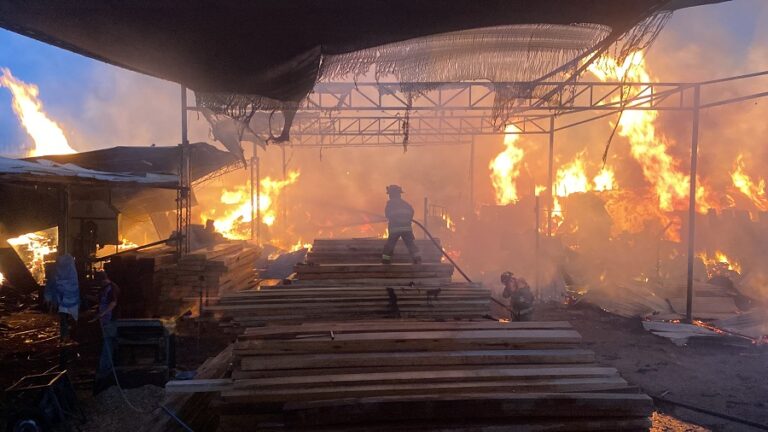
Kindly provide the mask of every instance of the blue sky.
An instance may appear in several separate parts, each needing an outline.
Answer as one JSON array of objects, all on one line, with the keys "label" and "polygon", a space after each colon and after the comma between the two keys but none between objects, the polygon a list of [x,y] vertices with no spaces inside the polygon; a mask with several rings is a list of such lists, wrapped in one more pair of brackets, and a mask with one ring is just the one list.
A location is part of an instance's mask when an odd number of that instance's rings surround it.
[{"label": "blue sky", "polygon": [[[164,143],[175,138],[173,129],[178,121],[173,105],[178,97],[178,88],[175,84],[140,76],[0,29],[0,67],[8,67],[17,78],[39,85],[42,99],[51,118],[63,124],[73,146],[81,150],[124,144],[145,145],[155,141]],[[676,13],[658,40],[648,61],[666,74],[660,78],[669,80],[702,79],[755,70],[744,61],[759,35],[766,36],[766,31],[760,28],[768,17],[768,3],[764,0],[734,0],[727,3],[686,10]],[[12,112],[10,92],[0,87],[0,155],[18,156],[31,143]],[[713,50],[712,60],[721,55],[728,60],[728,65],[713,64],[701,65],[704,50]],[[200,138],[205,139],[203,126],[196,123],[195,132]],[[137,126],[128,127],[126,118],[141,119]],[[118,142],[107,143],[105,137],[114,137]],[[678,58],[668,53],[673,50],[681,53]]]}]

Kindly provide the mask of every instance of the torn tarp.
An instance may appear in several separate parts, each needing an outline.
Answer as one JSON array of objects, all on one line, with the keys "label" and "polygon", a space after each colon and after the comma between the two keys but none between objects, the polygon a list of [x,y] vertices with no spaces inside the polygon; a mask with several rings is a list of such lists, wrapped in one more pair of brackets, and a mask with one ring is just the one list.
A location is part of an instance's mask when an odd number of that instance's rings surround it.
[{"label": "torn tarp", "polygon": [[178,184],[178,176],[170,174],[162,174],[146,173],[140,174],[99,171],[85,168],[72,164],[63,164],[44,159],[40,159],[33,161],[20,160],[0,157],[0,178],[5,182],[20,182],[24,183],[37,182],[72,184],[94,184],[117,183],[123,186],[135,185],[136,186],[162,188],[176,188]]}]

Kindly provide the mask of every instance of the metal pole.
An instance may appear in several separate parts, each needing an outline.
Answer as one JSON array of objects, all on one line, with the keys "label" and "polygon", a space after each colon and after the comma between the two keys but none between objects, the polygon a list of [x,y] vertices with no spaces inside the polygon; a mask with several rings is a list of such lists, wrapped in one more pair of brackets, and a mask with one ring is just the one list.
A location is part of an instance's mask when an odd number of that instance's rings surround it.
[{"label": "metal pole", "polygon": [[259,156],[255,157],[256,175],[256,218],[257,222],[256,225],[256,238],[257,244],[261,245],[261,206],[260,202],[261,190],[260,181],[261,183],[260,170],[260,161]]},{"label": "metal pole", "polygon": [[554,120],[554,116],[550,116],[549,141],[548,165],[547,210],[547,236],[551,238],[552,234],[551,228],[553,215],[552,214],[554,197],[553,184],[554,147],[555,124]]},{"label": "metal pole", "polygon": [[187,107],[187,88],[181,85],[181,116],[182,150],[182,171],[181,175],[182,181],[183,214],[182,219],[183,245],[183,252],[189,252],[190,246],[189,226],[191,215],[191,206],[190,197],[191,191],[190,168],[190,152],[188,136]]},{"label": "metal pole", "polygon": [[[287,233],[287,206],[288,204],[286,188],[283,188],[281,192],[282,200],[281,198],[282,205],[281,207],[283,231]],[[281,144],[282,158],[282,179],[285,183],[287,179],[287,167],[286,162],[285,143]]]},{"label": "metal pole", "polygon": [[471,213],[474,213],[475,207],[474,192],[474,169],[475,147],[475,135],[472,135],[472,141],[470,144],[469,170],[469,209]]},{"label": "metal pole", "polygon": [[255,227],[257,223],[255,215],[254,182],[254,164],[256,157],[256,151],[257,147],[254,142],[252,156],[250,162],[250,179],[249,184],[250,188],[250,214],[251,218],[250,229],[250,239],[254,241],[255,235]]},{"label": "metal pole", "polygon": [[696,213],[696,190],[697,160],[699,129],[700,105],[700,85],[695,85],[694,90],[691,155],[690,169],[689,212],[688,237],[687,286],[686,309],[686,322],[692,322],[693,284],[695,223]]},{"label": "metal pole", "polygon": [[540,209],[540,198],[537,194],[535,197],[535,206],[534,210],[535,214],[535,263],[534,267],[535,271],[534,280],[534,288],[536,293],[536,297],[539,298],[539,266],[540,244],[540,236],[539,232],[540,228],[540,221],[539,217]]},{"label": "metal pole", "polygon": [[[427,230],[428,224],[428,198],[424,196],[424,216],[423,218],[425,231]],[[426,234],[424,234],[424,238],[426,239],[427,238]]]}]

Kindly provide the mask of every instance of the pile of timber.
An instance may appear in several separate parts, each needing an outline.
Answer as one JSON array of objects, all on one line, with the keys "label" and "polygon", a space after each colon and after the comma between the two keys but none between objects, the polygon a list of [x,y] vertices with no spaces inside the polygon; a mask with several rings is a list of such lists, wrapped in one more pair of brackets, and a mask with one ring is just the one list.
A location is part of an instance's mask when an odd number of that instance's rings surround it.
[{"label": "pile of timber", "polygon": [[[312,264],[375,263],[381,262],[385,239],[367,238],[360,239],[316,239],[313,243],[312,247],[306,258],[306,262]],[[437,263],[441,261],[442,253],[430,240],[416,240],[416,244],[420,251],[423,263]],[[396,246],[392,262],[399,263],[408,263],[412,261],[404,244],[401,239]],[[435,240],[440,244],[439,239]]]},{"label": "pile of timber", "polygon": [[162,288],[162,278],[167,270],[176,267],[176,257],[175,248],[167,246],[159,246],[153,248],[137,251],[125,252],[114,256],[106,263],[104,267],[110,278],[121,288],[120,303],[121,317],[128,318],[134,318],[160,315],[159,300]]},{"label": "pile of timber", "polygon": [[161,276],[160,303],[164,312],[169,313],[181,311],[194,304],[201,298],[217,297],[224,293],[247,289],[255,285],[255,262],[259,255],[258,249],[240,241],[229,241],[211,247],[194,251],[182,257],[175,266],[167,267]]},{"label": "pile of timber", "polygon": [[580,335],[566,322],[435,322],[407,320],[380,320],[346,323],[310,323],[246,329],[234,345],[234,368],[231,378],[169,382],[166,388],[169,393],[218,392],[219,396],[214,403],[222,430],[400,431],[579,431],[648,430],[653,401],[627,384],[613,368],[596,366],[592,351],[579,349]]},{"label": "pile of timber", "polygon": [[224,327],[232,327],[235,331],[246,327],[286,321],[301,322],[331,320],[345,321],[359,319],[386,318],[425,318],[462,319],[480,318],[489,313],[491,296],[489,291],[476,284],[452,283],[438,287],[402,286],[389,287],[396,298],[392,299],[386,286],[378,284],[373,285],[339,286],[316,286],[301,284],[263,286],[258,290],[221,295],[217,301],[204,306],[204,310],[218,316]]},{"label": "pile of timber", "polygon": [[447,263],[424,263],[420,264],[332,264],[318,265],[300,264],[295,267],[295,276],[290,281],[272,286],[263,286],[256,290],[224,294],[204,307],[204,311],[217,317],[222,324],[236,332],[246,327],[285,321],[318,321],[337,320],[342,321],[381,318],[412,318],[477,319],[490,314],[491,292],[478,284],[450,281],[454,267]]},{"label": "pile of timber", "polygon": [[380,263],[376,264],[325,264],[321,265],[299,264],[295,266],[295,282],[301,283],[316,284],[321,281],[327,284],[335,284],[382,283],[386,285],[402,284],[409,285],[418,283],[422,285],[440,285],[450,283],[454,268],[453,264],[445,263],[398,264],[386,265]]}]

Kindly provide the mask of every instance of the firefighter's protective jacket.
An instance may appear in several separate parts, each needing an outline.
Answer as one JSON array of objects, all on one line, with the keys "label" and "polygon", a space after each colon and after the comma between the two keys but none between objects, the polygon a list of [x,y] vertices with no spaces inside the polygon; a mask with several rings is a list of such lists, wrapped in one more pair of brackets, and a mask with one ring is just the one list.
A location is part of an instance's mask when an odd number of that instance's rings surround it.
[{"label": "firefighter's protective jacket", "polygon": [[387,203],[385,209],[385,214],[389,222],[388,227],[390,233],[405,232],[411,232],[412,230],[411,222],[414,215],[414,210],[410,204],[409,204],[401,198],[390,198]]}]

